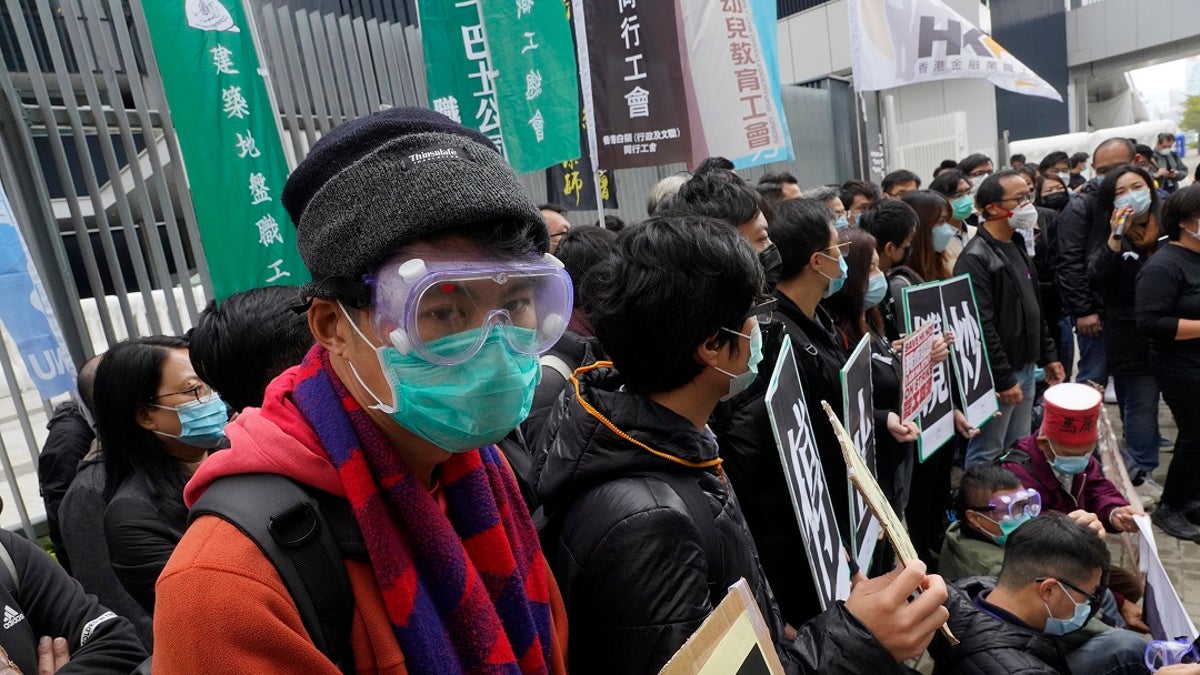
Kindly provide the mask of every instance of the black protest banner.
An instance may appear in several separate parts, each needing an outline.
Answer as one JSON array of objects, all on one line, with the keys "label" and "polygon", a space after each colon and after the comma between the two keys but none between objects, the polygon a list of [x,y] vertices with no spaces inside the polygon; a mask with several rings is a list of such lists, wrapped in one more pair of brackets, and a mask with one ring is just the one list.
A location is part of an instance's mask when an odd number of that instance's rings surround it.
[{"label": "black protest banner", "polygon": [[[951,397],[949,364],[945,361],[933,367],[933,394],[920,414],[919,425],[921,429],[918,452],[919,461],[924,462],[954,436],[954,405]],[[933,323],[939,335],[944,334],[941,282],[931,282],[924,284],[906,287],[903,291],[903,301],[906,330],[910,332],[928,323]]]},{"label": "black protest banner", "polygon": [[[870,336],[866,334],[860,342],[840,372],[843,397],[843,423],[872,475],[876,474],[875,436]],[[850,543],[856,548],[854,554],[860,568],[868,570],[880,530],[880,524],[867,507],[860,492],[851,485],[850,490],[850,522],[855,525],[856,532]]]},{"label": "black protest banner", "polygon": [[941,288],[943,308],[944,326],[955,334],[955,342],[951,357],[957,378],[964,413],[971,425],[979,427],[988,422],[999,409],[994,384],[973,287],[968,275],[960,275],[942,283]]},{"label": "black protest banner", "polygon": [[766,395],[767,408],[809,564],[823,609],[830,608],[837,600],[845,600],[849,594],[849,568],[814,434],[790,338],[785,336],[776,367],[771,377]]},{"label": "black protest banner", "polygon": [[688,161],[691,156],[691,128],[686,104],[685,77],[681,57],[684,47],[678,35],[676,2],[642,3],[640,9],[636,0],[613,0],[608,2],[583,2],[593,110],[591,120],[594,125],[597,142],[596,166],[606,169],[641,167]]},{"label": "black protest banner", "polygon": [[597,175],[585,151],[583,157],[551,166],[546,171],[547,201],[568,211],[597,211],[595,181],[599,179],[600,194],[606,210],[618,208],[615,180],[610,171],[602,170]]}]

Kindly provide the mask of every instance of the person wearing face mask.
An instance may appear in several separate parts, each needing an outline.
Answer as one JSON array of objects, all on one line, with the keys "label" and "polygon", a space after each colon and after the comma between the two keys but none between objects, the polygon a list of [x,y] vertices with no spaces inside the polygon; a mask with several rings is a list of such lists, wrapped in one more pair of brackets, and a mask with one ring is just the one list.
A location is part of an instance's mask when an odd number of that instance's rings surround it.
[{"label": "person wearing face mask", "polygon": [[1160,202],[1150,174],[1133,165],[1123,165],[1108,172],[1096,195],[1095,216],[1107,222],[1111,233],[1105,245],[1096,249],[1089,260],[1089,278],[1101,297],[1107,370],[1113,379],[1121,415],[1125,444],[1125,460],[1131,478],[1141,493],[1151,499],[1161,496],[1161,489],[1150,476],[1158,465],[1160,441],[1158,418],[1160,394],[1151,366],[1148,343],[1138,330],[1135,319],[1136,281],[1140,272],[1164,242],[1160,241]]},{"label": "person wearing face mask", "polygon": [[1002,565],[1005,545],[1010,535],[1018,528],[1041,512],[1041,499],[1036,489],[1026,489],[1012,472],[993,464],[982,464],[971,467],[961,476],[955,508],[956,519],[948,528],[943,542],[938,572],[950,583],[972,576],[998,576]]},{"label": "person wearing face mask", "polygon": [[978,218],[974,211],[974,189],[971,183],[962,172],[956,169],[939,175],[928,188],[943,195],[950,202],[951,212],[947,223],[956,230],[944,250],[947,270],[953,270],[954,265],[966,244],[977,232]]},{"label": "person wearing face mask", "polygon": [[[538,358],[561,337],[572,314],[572,282],[549,251],[549,235],[539,211],[489,139],[428,109],[397,107],[344,123],[321,138],[283,186],[282,201],[296,227],[298,249],[314,281],[306,287],[308,324],[316,342],[302,361],[269,384],[261,408],[249,408],[227,427],[231,447],[213,455],[190,480],[183,499],[190,508],[219,487],[247,474],[265,473],[288,478],[320,504],[320,520],[341,556],[347,652],[332,660],[307,627],[294,595],[256,541],[212,511],[195,517],[158,581],[155,622],[155,673],[210,673],[217,654],[223,670],[248,673],[453,672],[566,673],[566,618],[558,590],[510,467],[496,446],[528,413],[540,373]],[[339,585],[338,570],[330,570],[318,583]]]},{"label": "person wearing face mask", "polygon": [[973,189],[977,190],[984,180],[994,174],[994,166],[991,158],[984,154],[980,153],[974,153],[966,157],[959,161],[957,168],[968,180],[971,184]]},{"label": "person wearing face mask", "polygon": [[980,321],[1000,405],[1000,415],[990,421],[968,445],[966,466],[990,462],[1031,431],[1034,390],[1034,370],[1039,364],[1045,369],[1047,383],[1051,386],[1062,381],[1064,376],[1053,339],[1042,318],[1037,290],[1037,274],[1027,253],[1023,237],[1030,234],[1038,215],[1030,199],[1031,191],[1024,179],[1014,171],[1002,171],[985,180],[976,195],[976,203],[984,219],[977,235],[965,248],[954,269],[955,275],[966,274],[970,276],[980,315]]},{"label": "person wearing face mask", "polygon": [[149,615],[154,615],[155,582],[185,530],[187,511],[183,497],[184,485],[213,449],[226,444],[224,428],[229,415],[225,403],[195,373],[189,359],[187,339],[165,336],[129,339],[112,347],[101,361],[96,373],[96,422],[106,467],[104,531],[112,567],[125,589]]},{"label": "person wearing face mask", "polygon": [[1159,181],[1159,187],[1169,194],[1174,193],[1179,187],[1179,182],[1187,177],[1188,169],[1175,151],[1175,135],[1168,133],[1161,133],[1157,136],[1154,153],[1157,167],[1154,178]]},{"label": "person wearing face mask", "polygon": [[908,205],[917,214],[918,222],[911,245],[911,252],[905,264],[918,276],[926,281],[943,280],[949,278],[951,269],[947,264],[946,252],[958,229],[949,222],[952,216],[952,208],[948,199],[940,193],[932,190],[918,190],[904,196],[901,201]]},{"label": "person wearing face mask", "polygon": [[1045,513],[1017,527],[1006,540],[999,577],[975,576],[950,585],[950,628],[960,643],[952,647],[940,634],[929,648],[935,662],[934,673],[976,673],[980,675],[1102,673],[1140,674],[1147,672],[1144,663],[1146,640],[1128,630],[1108,630],[1097,635],[1089,630],[1101,606],[1111,557],[1104,543],[1087,528],[1059,514]]},{"label": "person wearing face mask", "polygon": [[860,217],[860,227],[876,239],[878,255],[878,266],[887,278],[888,290],[880,304],[879,309],[883,316],[886,335],[890,341],[898,340],[905,331],[901,302],[903,288],[925,282],[908,264],[918,221],[916,213],[906,203],[896,200],[890,200],[879,204]]},{"label": "person wearing face mask", "polygon": [[1195,394],[1200,386],[1200,321],[1200,185],[1191,185],[1174,192],[1162,209],[1161,226],[1169,241],[1144,266],[1137,280],[1135,296],[1135,318],[1142,335],[1150,340],[1150,364],[1163,397],[1179,428],[1172,461],[1168,471],[1160,503],[1152,516],[1155,523],[1171,536],[1200,543],[1200,452],[1200,420],[1195,412]]},{"label": "person wearing face mask", "polygon": [[848,226],[853,227],[858,226],[858,218],[873,205],[880,201],[879,187],[870,182],[858,179],[851,179],[842,184],[840,191],[840,198],[845,210]]},{"label": "person wearing face mask", "polygon": [[1074,335],[1064,318],[1057,280],[1056,262],[1058,223],[1062,209],[1066,207],[1070,198],[1066,180],[1058,174],[1051,172],[1037,175],[1034,187],[1034,202],[1039,214],[1038,225],[1035,236],[1035,254],[1033,258],[1039,281],[1039,292],[1043,317],[1056,339],[1060,360],[1064,365],[1064,370],[1074,359]]}]

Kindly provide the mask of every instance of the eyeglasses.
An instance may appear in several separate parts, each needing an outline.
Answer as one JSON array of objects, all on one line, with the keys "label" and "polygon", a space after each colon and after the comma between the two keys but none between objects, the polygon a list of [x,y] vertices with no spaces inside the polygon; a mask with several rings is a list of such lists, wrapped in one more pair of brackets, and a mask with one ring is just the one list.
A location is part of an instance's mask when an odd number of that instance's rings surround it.
[{"label": "eyeglasses", "polygon": [[742,318],[742,322],[751,317],[755,317],[759,325],[770,324],[773,320],[773,314],[777,306],[777,299],[770,298],[757,303],[750,308]]},{"label": "eyeglasses", "polygon": [[207,384],[201,383],[187,389],[179,391],[155,395],[150,398],[151,401],[159,400],[169,396],[186,395],[194,397],[197,402],[206,402],[214,392]]},{"label": "eyeglasses", "polygon": [[1104,594],[1107,586],[1107,571],[1095,593],[1089,593],[1065,580],[1055,577],[1039,577],[1035,579],[1035,583],[1041,583],[1049,579],[1053,580],[1062,585],[1078,593],[1084,597],[1091,610],[1088,616],[1089,621],[1100,609],[1102,603],[1100,596]]},{"label": "eyeglasses", "polygon": [[1018,205],[1022,205],[1030,201],[1031,194],[1027,193],[1019,195],[1013,197],[1001,199],[996,202],[1001,203],[1014,201],[1018,202]]}]

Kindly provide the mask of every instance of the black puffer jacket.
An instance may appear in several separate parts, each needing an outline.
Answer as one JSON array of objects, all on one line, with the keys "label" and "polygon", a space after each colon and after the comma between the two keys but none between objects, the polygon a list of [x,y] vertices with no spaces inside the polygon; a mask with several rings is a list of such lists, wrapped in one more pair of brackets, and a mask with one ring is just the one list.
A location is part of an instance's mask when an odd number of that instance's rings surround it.
[{"label": "black puffer jacket", "polygon": [[126,591],[153,617],[156,582],[187,527],[185,510],[182,517],[167,514],[160,508],[146,479],[139,473],[125,480],[116,491],[105,510],[104,517],[104,530],[113,569]]},{"label": "black puffer jacket", "polygon": [[993,588],[996,579],[986,577],[972,577],[948,586],[950,597],[946,604],[950,613],[949,626],[961,644],[951,647],[939,631],[929,649],[936,663],[933,675],[1007,675],[1011,674],[1040,675],[1070,674],[1063,650],[1058,642],[1042,633],[1002,620],[982,610],[976,603],[976,599]]},{"label": "black puffer jacket", "polygon": [[1089,256],[1096,246],[1102,244],[1107,233],[1103,223],[1098,228],[1093,213],[1097,184],[1090,180],[1070,201],[1060,214],[1056,229],[1056,280],[1064,314],[1076,318],[1098,313],[1102,303],[1089,283],[1087,269]]},{"label": "black puffer jacket", "polygon": [[[622,390],[619,375],[605,364],[581,375],[581,397],[564,397],[550,424],[548,454],[537,480],[538,494],[550,520],[542,532],[544,551],[559,584],[571,624],[569,667],[573,673],[656,673],[710,614],[731,584],[744,576],[756,596],[787,670],[793,673],[907,673],[840,603],[802,626],[796,642],[782,638],[782,623],[735,496],[716,470],[693,467],[718,457],[714,437],[668,409]],[[698,521],[694,504],[709,511]],[[798,565],[796,574],[808,573]]]},{"label": "black puffer jacket", "polygon": [[[1105,346],[1106,363],[1109,374],[1120,375],[1151,375],[1149,342],[1137,327],[1135,316],[1136,284],[1138,275],[1153,253],[1138,250],[1128,236],[1121,240],[1121,252],[1114,252],[1105,244],[1095,248],[1089,260],[1088,272],[1093,288],[1103,301],[1102,315],[1104,328],[1102,335]],[[1163,241],[1157,243],[1152,251],[1156,251]]]}]

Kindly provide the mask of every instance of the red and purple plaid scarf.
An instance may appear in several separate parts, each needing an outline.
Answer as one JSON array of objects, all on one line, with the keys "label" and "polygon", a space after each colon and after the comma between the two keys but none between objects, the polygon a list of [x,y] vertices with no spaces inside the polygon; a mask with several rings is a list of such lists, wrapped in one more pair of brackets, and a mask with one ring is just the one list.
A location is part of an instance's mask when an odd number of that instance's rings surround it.
[{"label": "red and purple plaid scarf", "polygon": [[551,661],[552,635],[548,571],[540,550],[539,541],[510,470],[494,446],[454,455],[440,465],[438,477],[447,507],[443,510],[427,488],[421,485],[331,369],[327,350],[317,345],[304,359],[293,391],[296,404],[321,441],[340,476],[362,534],[392,626],[410,673],[548,673]]}]

